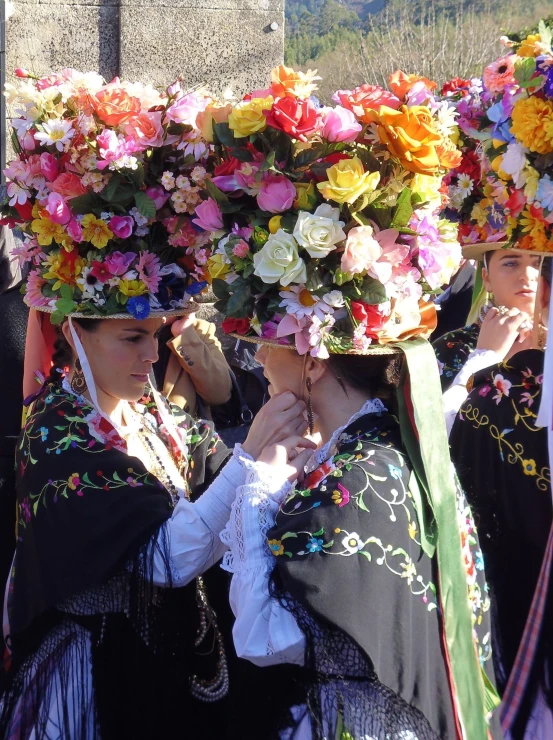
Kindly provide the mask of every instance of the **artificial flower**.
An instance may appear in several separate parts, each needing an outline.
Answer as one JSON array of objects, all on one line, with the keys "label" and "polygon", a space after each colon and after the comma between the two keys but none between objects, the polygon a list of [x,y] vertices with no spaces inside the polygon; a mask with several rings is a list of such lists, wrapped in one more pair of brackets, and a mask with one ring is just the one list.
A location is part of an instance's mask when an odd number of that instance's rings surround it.
[{"label": "artificial flower", "polygon": [[143,295],[148,292],[147,286],[141,280],[131,279],[122,279],[118,285],[119,291],[124,295],[130,297]]},{"label": "artificial flower", "polygon": [[296,191],[291,181],[283,175],[276,175],[270,172],[264,174],[257,196],[257,203],[262,210],[272,213],[280,213],[289,209],[292,205],[296,196]]},{"label": "artificial flower", "polygon": [[352,90],[339,90],[333,96],[333,100],[345,108],[353,112],[358,119],[365,123],[369,123],[374,120],[372,112],[377,110],[383,105],[393,109],[398,109],[401,105],[401,100],[395,95],[379,86],[364,84]]},{"label": "artificial flower", "polygon": [[272,96],[264,98],[254,98],[250,100],[239,103],[234,107],[228,118],[228,123],[229,127],[233,132],[235,137],[240,138],[246,137],[264,130],[267,125],[267,119],[265,115],[265,111],[269,111],[273,106],[274,100]]},{"label": "artificial flower", "polygon": [[549,175],[545,174],[539,181],[536,193],[536,202],[541,208],[545,208],[549,211],[553,211],[553,181]]},{"label": "artificial flower", "polygon": [[52,222],[63,225],[67,224],[71,218],[71,212],[62,196],[55,192],[51,192],[48,197],[45,207],[49,215]]},{"label": "artificial flower", "polygon": [[86,190],[78,176],[73,173],[65,172],[61,172],[49,186],[50,190],[56,192],[66,199],[71,199],[79,196],[85,194]]},{"label": "artificial flower", "polygon": [[527,98],[522,98],[515,103],[512,113],[512,124],[511,131],[521,143],[531,151],[546,154],[553,152],[553,101],[542,99],[536,96],[531,96]]},{"label": "artificial flower", "polygon": [[82,220],[82,236],[83,240],[92,243],[96,248],[101,249],[105,248],[109,241],[114,235],[104,220],[98,218],[92,214],[86,214]]},{"label": "artificial flower", "polygon": [[132,296],[127,302],[126,306],[127,310],[132,317],[136,319],[147,319],[151,310],[149,300],[144,296]]},{"label": "artificial flower", "polygon": [[141,149],[146,149],[150,147],[158,147],[162,145],[164,137],[164,133],[161,118],[162,114],[158,111],[141,112],[129,119],[122,125],[122,129],[126,135],[132,140],[135,146]]},{"label": "artificial flower", "polygon": [[298,245],[294,237],[280,228],[275,235],[271,235],[261,250],[253,255],[254,267],[254,273],[266,283],[270,284],[279,282],[283,286],[287,286],[291,283],[305,283],[307,279],[306,266],[304,262],[298,255]]},{"label": "artificial flower", "polygon": [[65,147],[71,140],[75,133],[73,126],[71,121],[63,119],[55,119],[50,121],[46,121],[41,124],[34,135],[35,139],[45,146],[54,146],[60,152],[64,151]]},{"label": "artificial flower", "polygon": [[328,204],[321,204],[312,215],[308,212],[300,211],[294,228],[293,234],[298,244],[306,250],[311,257],[321,259],[325,257],[332,251],[336,249],[336,245],[345,239],[346,235],[343,230],[344,222],[340,220],[340,209],[332,207]]},{"label": "artificial flower", "polygon": [[231,267],[227,258],[221,254],[215,254],[207,261],[207,269],[211,280],[215,279],[219,279],[225,276],[230,271]]},{"label": "artificial flower", "polygon": [[211,197],[197,205],[195,210],[196,218],[192,219],[192,223],[208,232],[215,232],[223,227],[223,223],[221,211],[216,201]]},{"label": "artificial flower", "polygon": [[272,70],[271,77],[271,92],[275,98],[288,97],[294,97],[302,99],[308,99],[317,88],[313,81],[321,79],[317,75],[316,71],[310,70],[306,72],[295,72],[294,70],[283,65],[280,65]]},{"label": "artificial flower", "polygon": [[486,67],[483,74],[483,79],[484,85],[488,91],[495,94],[501,92],[507,85],[511,85],[515,83],[515,78],[514,76],[516,55],[508,55],[495,61]]},{"label": "artificial flower", "polygon": [[250,325],[250,320],[248,319],[227,318],[221,323],[222,330],[226,333],[233,333],[241,335],[245,335],[249,331]]},{"label": "artificial flower", "polygon": [[324,138],[331,142],[345,142],[350,143],[354,141],[362,130],[362,125],[357,121],[353,112],[345,107],[339,105],[334,108],[324,108],[322,111],[322,128],[321,133]]},{"label": "artificial flower", "polygon": [[37,236],[38,243],[42,246],[50,246],[53,240],[60,244],[65,237],[65,233],[61,225],[50,220],[50,218],[42,216],[41,218],[35,219],[31,222],[31,229]]},{"label": "artificial flower", "polygon": [[134,220],[129,216],[121,216],[115,215],[110,218],[109,224],[109,228],[113,233],[114,236],[121,239],[127,239],[132,235],[134,224]]},{"label": "artificial flower", "polygon": [[296,191],[296,196],[293,202],[293,206],[296,210],[311,211],[317,203],[317,196],[314,183],[312,181],[307,183],[293,183]]},{"label": "artificial flower", "polygon": [[374,191],[380,180],[380,172],[365,172],[362,162],[358,157],[348,158],[341,160],[327,170],[326,174],[327,180],[317,185],[324,198],[341,204],[346,203],[352,204],[365,193]]},{"label": "artificial flower", "polygon": [[309,99],[304,100],[300,100],[294,97],[285,97],[275,101],[266,118],[268,125],[274,128],[279,129],[291,136],[301,141],[307,141],[307,138],[317,132],[320,126],[320,116],[318,111]]},{"label": "artificial flower", "polygon": [[97,117],[106,125],[116,127],[127,122],[130,118],[135,116],[140,113],[141,108],[141,104],[139,99],[128,94],[123,88],[110,85],[107,85],[90,97],[90,102]]},{"label": "artificial flower", "polygon": [[404,98],[407,94],[417,83],[422,82],[425,87],[431,91],[438,87],[436,83],[424,77],[411,74],[407,74],[399,70],[396,71],[389,76],[389,85],[392,92],[400,99]]},{"label": "artificial flower", "polygon": [[436,131],[430,111],[424,106],[414,106],[410,108],[404,106],[398,111],[382,106],[378,114],[378,133],[380,140],[397,159],[406,170],[416,173],[432,175],[438,173],[440,162],[436,149],[437,145],[442,143],[442,138]]}]

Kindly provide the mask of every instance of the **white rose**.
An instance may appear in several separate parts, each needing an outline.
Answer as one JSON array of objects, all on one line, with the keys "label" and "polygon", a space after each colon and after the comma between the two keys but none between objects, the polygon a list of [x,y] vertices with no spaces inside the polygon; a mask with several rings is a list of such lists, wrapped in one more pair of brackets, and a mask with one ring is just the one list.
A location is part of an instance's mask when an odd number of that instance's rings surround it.
[{"label": "white rose", "polygon": [[344,222],[339,220],[340,212],[338,208],[334,208],[328,204],[323,204],[318,207],[313,214],[303,211],[299,212],[293,234],[300,247],[304,247],[311,257],[321,259],[325,257],[336,248],[337,243],[344,240],[346,236],[343,230]]},{"label": "white rose", "polygon": [[306,267],[304,261],[298,256],[298,245],[294,237],[280,228],[275,235],[271,235],[261,250],[253,255],[254,267],[254,274],[261,278],[265,283],[271,284],[279,282],[283,287],[293,283],[304,283],[307,279]]},{"label": "white rose", "polygon": [[344,251],[342,256],[340,269],[345,273],[358,274],[366,272],[382,256],[382,249],[379,243],[374,237],[374,231],[371,225],[364,225],[350,229]]}]

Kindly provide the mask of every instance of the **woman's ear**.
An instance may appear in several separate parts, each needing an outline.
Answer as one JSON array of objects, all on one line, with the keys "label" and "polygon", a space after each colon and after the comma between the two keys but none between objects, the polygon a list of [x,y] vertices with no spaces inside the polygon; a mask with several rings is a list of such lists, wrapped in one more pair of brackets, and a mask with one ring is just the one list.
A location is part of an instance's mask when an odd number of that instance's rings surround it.
[{"label": "woman's ear", "polygon": [[311,378],[312,383],[316,383],[318,381],[322,378],[326,371],[326,365],[318,359],[308,356],[306,367],[306,376]]},{"label": "woman's ear", "polygon": [[493,293],[493,292],[489,278],[489,274],[487,269],[484,267],[482,267],[482,280],[485,288],[488,293]]},{"label": "woman's ear", "polygon": [[[74,341],[72,335],[70,326],[68,321],[64,321],[61,328],[62,334],[74,353],[76,352]],[[74,331],[78,331],[77,327]]]}]

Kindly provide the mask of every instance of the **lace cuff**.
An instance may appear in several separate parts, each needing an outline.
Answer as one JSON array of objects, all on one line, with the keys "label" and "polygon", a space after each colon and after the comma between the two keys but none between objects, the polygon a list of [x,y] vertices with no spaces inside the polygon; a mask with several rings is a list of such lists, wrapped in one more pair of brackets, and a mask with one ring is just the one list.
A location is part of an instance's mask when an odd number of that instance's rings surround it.
[{"label": "lace cuff", "polygon": [[480,349],[474,349],[469,355],[463,366],[456,376],[452,385],[459,385],[466,386],[470,378],[476,373],[486,368],[501,362],[500,356],[494,350]]},{"label": "lace cuff", "polygon": [[245,485],[240,488],[237,498],[232,505],[230,519],[220,538],[229,548],[223,559],[222,567],[232,573],[263,567],[270,572],[274,566],[274,559],[267,543],[267,533],[274,524],[279,505],[292,486],[286,481],[282,483],[282,476],[275,475],[271,467],[263,463],[248,463],[248,471]]},{"label": "lace cuff", "polygon": [[235,498],[237,492],[244,483],[250,467],[253,463],[253,459],[241,449],[240,445],[236,445],[232,458],[226,464],[206,491],[193,505],[201,518],[217,537],[226,524],[231,510],[231,505]]}]

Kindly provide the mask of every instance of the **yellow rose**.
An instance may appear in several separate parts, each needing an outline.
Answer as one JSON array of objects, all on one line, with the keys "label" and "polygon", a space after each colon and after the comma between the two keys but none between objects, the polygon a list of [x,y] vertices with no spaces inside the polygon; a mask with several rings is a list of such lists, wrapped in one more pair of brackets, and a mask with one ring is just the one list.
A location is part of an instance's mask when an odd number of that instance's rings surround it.
[{"label": "yellow rose", "polygon": [[231,267],[225,260],[224,254],[215,254],[208,260],[207,267],[208,272],[211,279],[221,278],[230,271]]},{"label": "yellow rose", "polygon": [[339,203],[353,203],[364,193],[375,190],[380,180],[380,174],[376,172],[365,172],[361,160],[356,157],[341,160],[329,168],[326,173],[328,180],[317,185],[324,198]]},{"label": "yellow rose", "polygon": [[232,111],[232,106],[230,103],[226,105],[219,105],[214,103],[208,105],[205,110],[199,113],[196,120],[196,123],[201,132],[202,137],[212,144],[214,140],[213,133],[213,124],[218,123],[227,122]]},{"label": "yellow rose", "polygon": [[381,142],[386,146],[393,157],[397,158],[404,168],[411,172],[431,175],[437,173],[440,167],[440,162],[436,147],[442,143],[442,136],[436,131],[433,119],[428,108],[424,106],[414,106],[410,108],[403,106],[397,111],[386,106],[381,106],[377,116],[378,134]]},{"label": "yellow rose", "polygon": [[147,286],[140,280],[121,280],[119,284],[119,289],[121,293],[129,297],[138,296],[142,295],[148,292]]},{"label": "yellow rose", "polygon": [[296,197],[293,203],[293,207],[297,210],[303,210],[310,211],[315,207],[317,200],[314,183],[310,182],[311,183],[293,183],[296,190]]},{"label": "yellow rose", "polygon": [[266,117],[263,112],[271,109],[274,101],[272,95],[265,98],[254,98],[248,101],[244,101],[236,105],[228,117],[228,123],[231,130],[233,130],[235,138],[243,138],[264,130],[267,125]]}]

